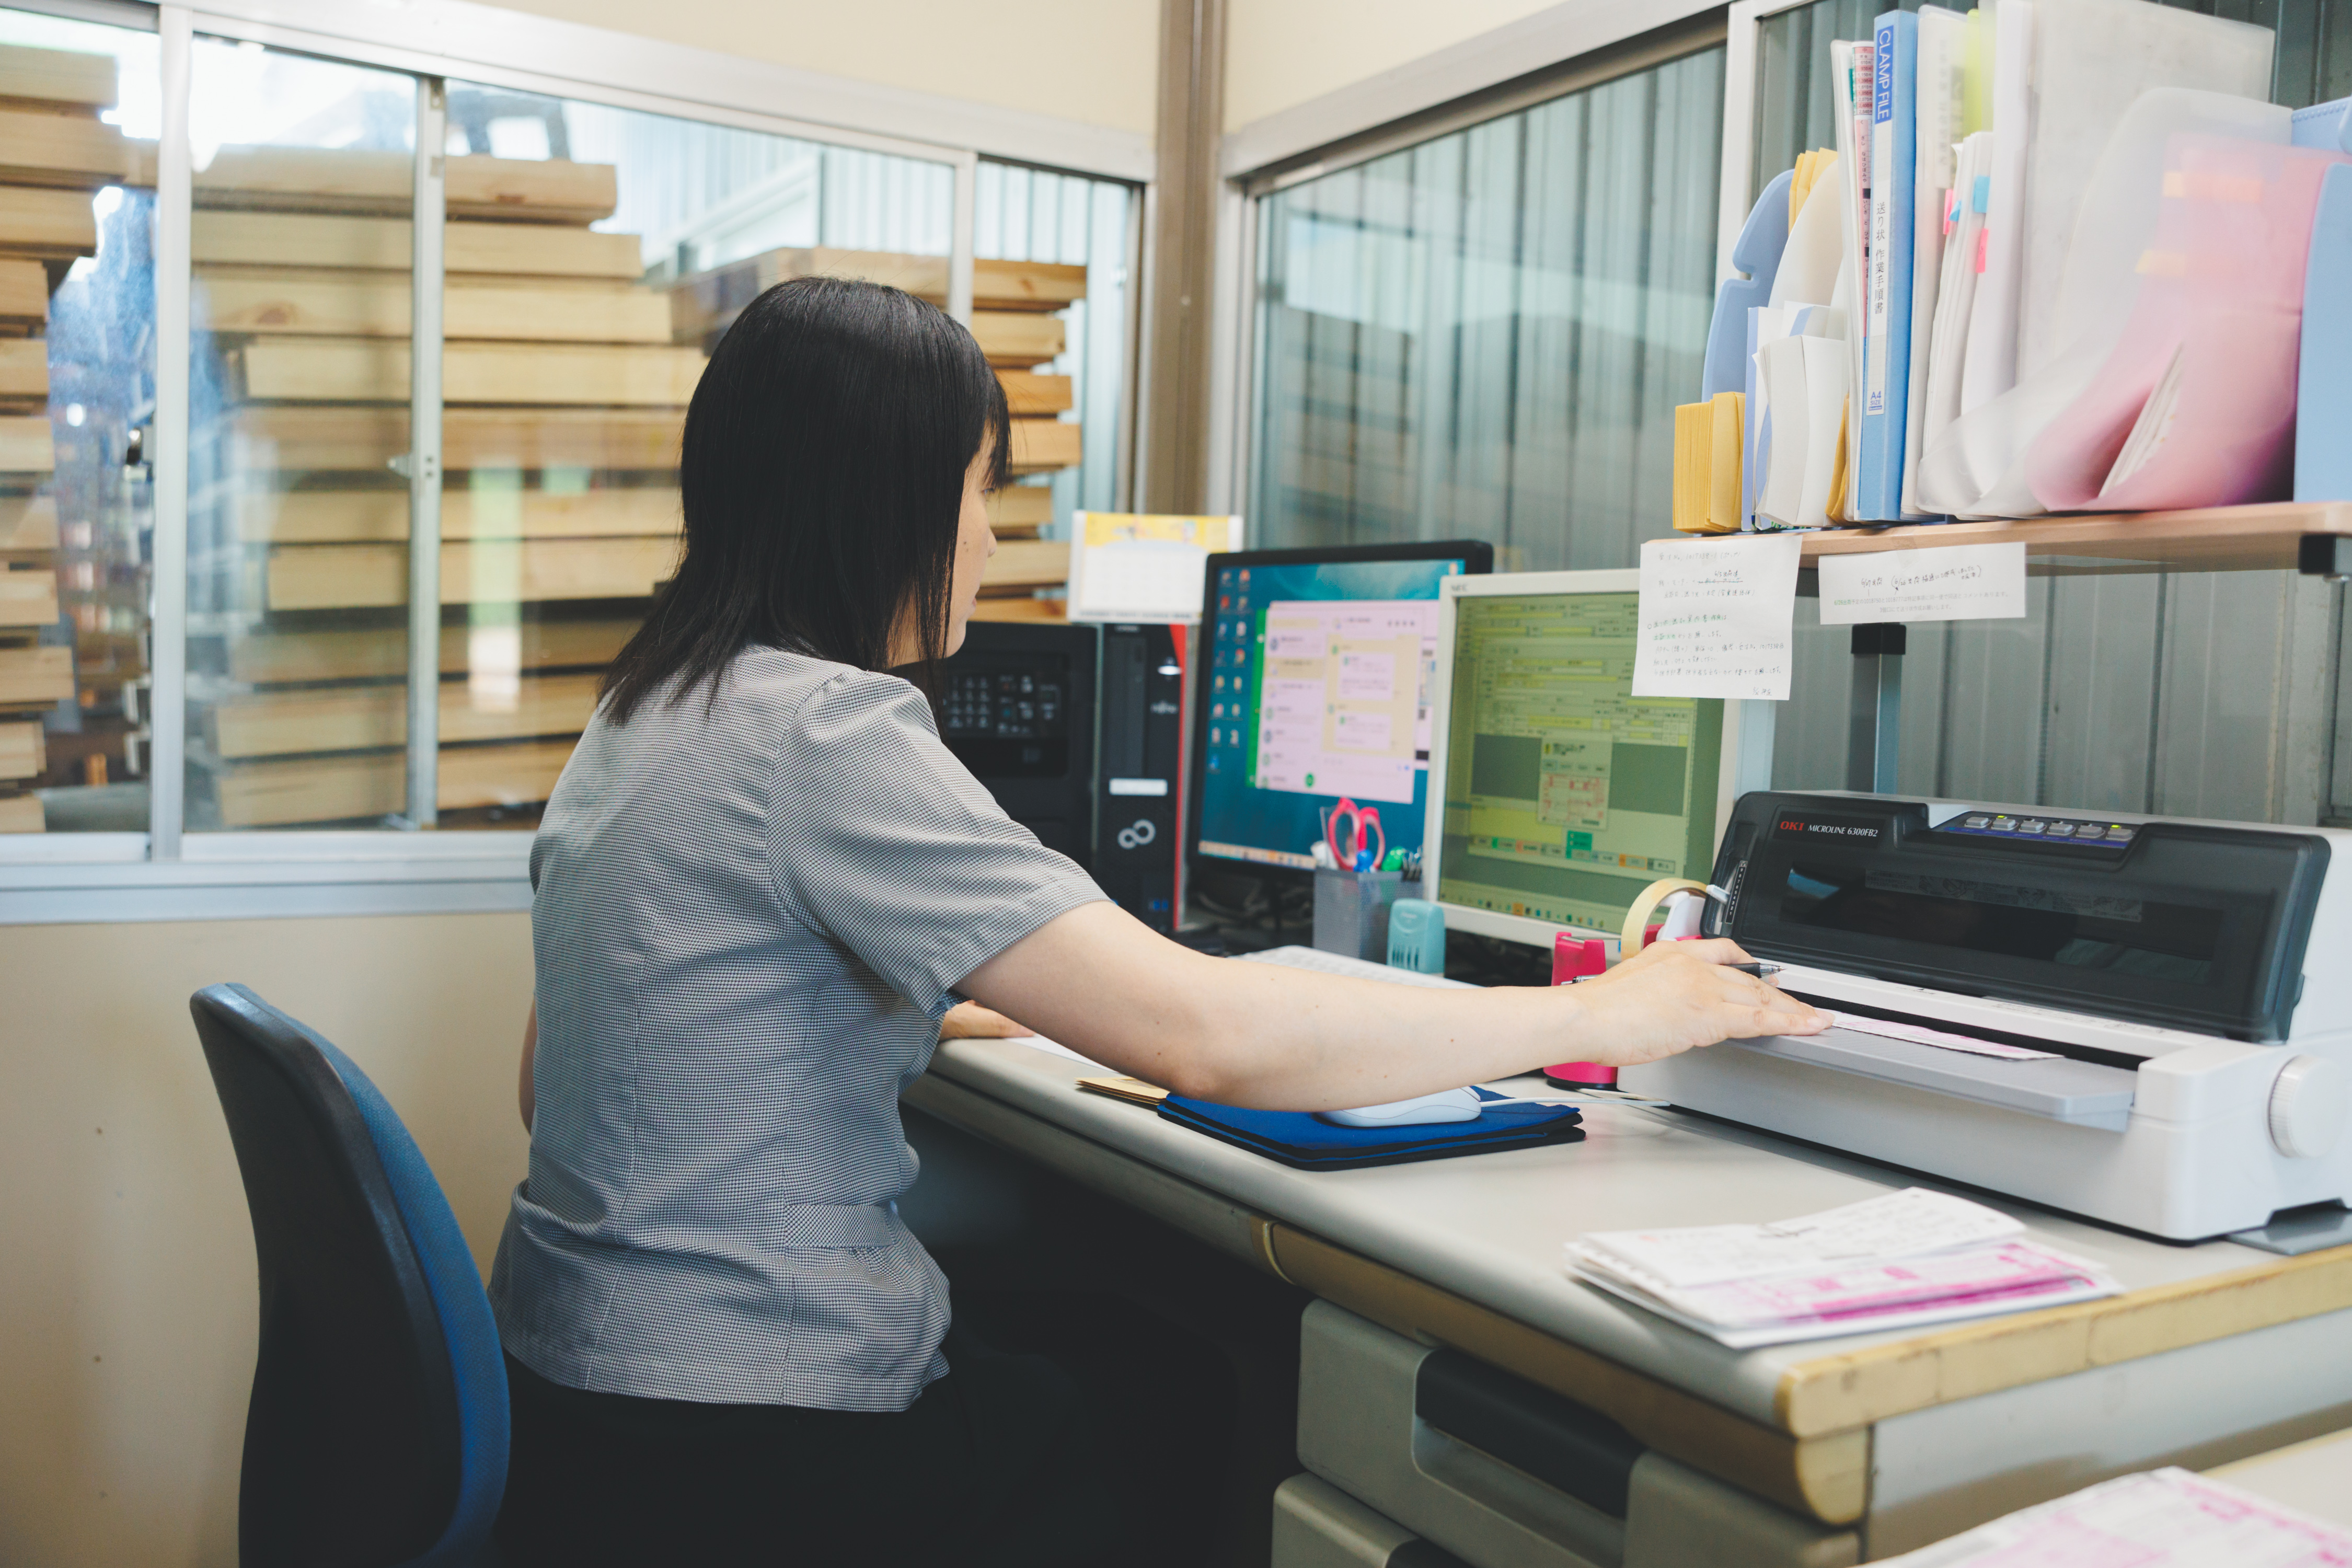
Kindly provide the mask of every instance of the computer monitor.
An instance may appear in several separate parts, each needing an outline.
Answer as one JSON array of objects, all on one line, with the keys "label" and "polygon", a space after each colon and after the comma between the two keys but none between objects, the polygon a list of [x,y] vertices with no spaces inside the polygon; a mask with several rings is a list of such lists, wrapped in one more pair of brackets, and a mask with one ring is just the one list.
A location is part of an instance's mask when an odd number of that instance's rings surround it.
[{"label": "computer monitor", "polygon": [[1549,948],[1559,931],[1615,940],[1634,900],[1647,885],[1668,876],[1706,880],[1734,799],[1737,734],[1727,734],[1725,702],[1631,695],[1638,626],[1638,570],[1499,574],[1444,584],[1440,602],[1430,770],[1443,786],[1430,790],[1423,895],[1443,905],[1449,927]]},{"label": "computer monitor", "polygon": [[1438,638],[1439,590],[1444,584],[1491,570],[1492,546],[1472,540],[1385,545],[1220,553],[1207,562],[1187,781],[1187,841],[1192,876],[1238,873],[1278,884],[1308,885],[1327,812],[1343,798],[1378,812],[1389,848],[1419,849],[1427,816],[1431,680]]}]

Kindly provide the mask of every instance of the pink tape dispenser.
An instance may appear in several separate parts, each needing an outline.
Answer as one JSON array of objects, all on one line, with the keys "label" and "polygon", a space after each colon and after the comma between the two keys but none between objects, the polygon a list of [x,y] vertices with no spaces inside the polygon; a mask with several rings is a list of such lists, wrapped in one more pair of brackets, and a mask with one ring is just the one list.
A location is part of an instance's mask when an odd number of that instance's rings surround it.
[{"label": "pink tape dispenser", "polygon": [[[1629,912],[1624,942],[1644,947],[1656,941],[1695,940],[1702,934],[1701,921],[1709,898],[1705,884],[1671,878],[1654,884],[1636,899]],[[1579,939],[1562,931],[1555,936],[1552,984],[1558,985],[1600,974],[1608,967],[1607,942],[1598,939]],[[1567,1062],[1542,1068],[1546,1082],[1559,1089],[1614,1089],[1618,1079],[1615,1067],[1593,1062]]]}]

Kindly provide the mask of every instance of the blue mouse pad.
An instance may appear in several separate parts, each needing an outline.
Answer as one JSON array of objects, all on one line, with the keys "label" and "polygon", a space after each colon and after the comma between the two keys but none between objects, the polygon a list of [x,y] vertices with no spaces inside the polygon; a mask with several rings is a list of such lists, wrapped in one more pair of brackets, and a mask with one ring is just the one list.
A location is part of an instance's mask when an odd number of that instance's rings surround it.
[{"label": "blue mouse pad", "polygon": [[[1171,1095],[1159,1105],[1160,1117],[1300,1170],[1338,1170],[1446,1158],[1493,1151],[1581,1141],[1580,1112],[1573,1107],[1500,1106],[1486,1110],[1476,1121],[1393,1128],[1352,1128],[1326,1123],[1308,1112],[1245,1110]],[[1475,1090],[1483,1100],[1507,1098],[1482,1089]]]}]

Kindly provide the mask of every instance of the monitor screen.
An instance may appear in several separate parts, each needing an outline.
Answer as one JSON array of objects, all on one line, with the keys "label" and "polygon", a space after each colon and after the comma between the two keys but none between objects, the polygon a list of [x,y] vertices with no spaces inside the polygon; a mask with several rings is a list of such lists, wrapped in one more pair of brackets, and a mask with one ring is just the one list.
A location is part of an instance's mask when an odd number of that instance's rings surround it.
[{"label": "monitor screen", "polygon": [[1365,552],[1246,553],[1211,559],[1202,625],[1209,657],[1199,692],[1194,843],[1200,858],[1231,867],[1312,870],[1312,845],[1325,834],[1325,814],[1343,798],[1377,812],[1388,847],[1418,850],[1425,832],[1430,711],[1440,584],[1449,577],[1486,570],[1490,552],[1474,545],[1454,555],[1418,559],[1345,559]]},{"label": "monitor screen", "polygon": [[1638,594],[1630,591],[1464,594],[1455,605],[1445,732],[1439,757],[1445,794],[1436,899],[1444,903],[1555,924],[1615,931],[1643,887],[1664,877],[1706,878],[1714,858],[1722,730],[1720,701],[1631,696],[1638,621]]}]

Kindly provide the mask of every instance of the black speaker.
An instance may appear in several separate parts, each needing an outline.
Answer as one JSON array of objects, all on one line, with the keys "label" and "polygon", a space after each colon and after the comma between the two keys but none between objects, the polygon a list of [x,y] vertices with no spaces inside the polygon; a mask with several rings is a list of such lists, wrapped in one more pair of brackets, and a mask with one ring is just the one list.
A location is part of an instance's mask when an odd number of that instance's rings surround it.
[{"label": "black speaker", "polygon": [[1175,924],[1176,875],[1181,852],[1178,795],[1181,731],[1182,672],[1171,628],[1164,625],[1111,625],[1102,629],[1099,774],[1093,875],[1105,892],[1154,930],[1169,931]]},{"label": "black speaker", "polygon": [[971,622],[961,650],[941,666],[937,685],[937,713],[942,739],[1013,818],[1029,827],[1041,842],[1090,868],[1094,860],[1096,689],[1099,633],[1091,626]]}]

